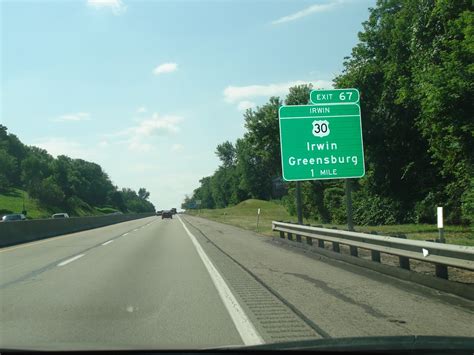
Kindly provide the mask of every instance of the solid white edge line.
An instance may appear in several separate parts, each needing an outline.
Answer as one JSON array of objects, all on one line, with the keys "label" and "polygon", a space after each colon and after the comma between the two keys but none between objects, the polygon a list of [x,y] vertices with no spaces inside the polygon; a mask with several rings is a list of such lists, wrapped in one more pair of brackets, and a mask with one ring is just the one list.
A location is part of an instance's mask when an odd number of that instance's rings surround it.
[{"label": "solid white edge line", "polygon": [[178,218],[191,240],[206,268],[232,320],[238,331],[241,338],[245,345],[255,345],[264,344],[263,340],[243,310],[223,278],[204,251],[194,235],[193,235],[178,215]]},{"label": "solid white edge line", "polygon": [[102,243],[102,246],[104,246],[113,242],[115,240],[110,240],[104,243]]},{"label": "solid white edge line", "polygon": [[72,262],[84,256],[86,254],[81,254],[77,255],[58,264],[57,266],[60,267],[58,266],[63,266]]}]

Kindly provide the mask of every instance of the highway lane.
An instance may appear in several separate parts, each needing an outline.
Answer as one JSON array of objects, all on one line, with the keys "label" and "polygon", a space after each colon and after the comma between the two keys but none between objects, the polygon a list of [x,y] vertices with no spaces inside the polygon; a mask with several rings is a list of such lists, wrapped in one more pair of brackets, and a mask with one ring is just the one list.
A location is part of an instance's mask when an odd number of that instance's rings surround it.
[{"label": "highway lane", "polygon": [[474,302],[462,299],[339,262],[333,262],[274,244],[271,240],[237,228],[189,216],[168,220],[152,217],[21,245],[0,250],[0,347],[51,349],[130,349],[197,348],[335,337],[399,335],[447,335],[474,336]]},{"label": "highway lane", "polygon": [[1,347],[57,349],[132,348],[199,348],[226,345],[242,345],[243,341],[210,276],[194,245],[179,220],[163,220],[154,217],[79,233],[71,237],[54,238],[42,243],[33,243],[1,250],[0,259],[2,270],[0,278],[0,337]]}]

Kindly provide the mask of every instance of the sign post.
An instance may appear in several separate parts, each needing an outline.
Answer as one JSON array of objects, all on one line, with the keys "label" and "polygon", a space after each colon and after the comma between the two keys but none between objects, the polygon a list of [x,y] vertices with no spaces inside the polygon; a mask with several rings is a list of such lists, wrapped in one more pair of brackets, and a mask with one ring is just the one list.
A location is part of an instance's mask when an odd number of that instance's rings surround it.
[{"label": "sign post", "polygon": [[[300,181],[309,180],[346,179],[346,196],[347,203],[348,225],[349,230],[353,230],[350,181],[347,179],[364,177],[365,173],[361,117],[359,102],[360,95],[357,89],[337,89],[333,90],[311,90],[310,99],[313,105],[293,105],[281,106],[279,110],[279,122],[283,180],[297,182],[297,206],[300,206]],[[302,224],[302,219],[298,210],[298,221]]]}]

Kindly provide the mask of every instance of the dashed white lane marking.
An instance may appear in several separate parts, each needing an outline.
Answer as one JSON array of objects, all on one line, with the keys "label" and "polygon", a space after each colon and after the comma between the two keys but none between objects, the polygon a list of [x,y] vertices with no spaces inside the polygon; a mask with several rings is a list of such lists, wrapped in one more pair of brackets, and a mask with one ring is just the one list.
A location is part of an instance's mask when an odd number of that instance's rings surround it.
[{"label": "dashed white lane marking", "polygon": [[104,246],[113,242],[115,240],[110,240],[106,242],[101,245]]},{"label": "dashed white lane marking", "polygon": [[57,265],[58,267],[63,266],[72,262],[84,256],[86,254],[80,254],[78,255],[77,255],[60,263]]},{"label": "dashed white lane marking", "polygon": [[129,234],[128,231],[127,233],[125,233],[121,236],[125,236]]},{"label": "dashed white lane marking", "polygon": [[225,306],[245,345],[253,345],[264,344],[263,340],[243,310],[223,278],[204,251],[194,235],[189,230],[179,216],[177,216],[191,240],[206,268],[217,290],[219,295]]}]

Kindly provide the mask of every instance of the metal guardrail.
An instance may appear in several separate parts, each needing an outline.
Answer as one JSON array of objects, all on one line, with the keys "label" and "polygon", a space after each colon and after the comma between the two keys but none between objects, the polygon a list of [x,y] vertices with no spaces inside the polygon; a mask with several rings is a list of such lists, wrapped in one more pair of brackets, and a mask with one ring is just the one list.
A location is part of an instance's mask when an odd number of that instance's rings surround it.
[{"label": "metal guardrail", "polygon": [[325,248],[324,241],[331,242],[333,251],[340,253],[340,244],[348,245],[352,256],[358,257],[358,248],[366,249],[371,251],[371,257],[372,261],[381,263],[381,253],[393,255],[399,257],[399,264],[401,268],[410,270],[410,259],[414,259],[435,264],[437,277],[448,279],[448,267],[453,267],[467,270],[474,271],[474,247],[404,239],[394,237],[339,230],[322,228],[283,222],[272,221],[272,230],[279,232],[281,238],[285,238],[286,232],[289,240],[293,240],[293,234],[298,242],[302,242],[301,237],[306,237],[306,243],[313,246],[313,240],[317,240],[317,247]]}]

